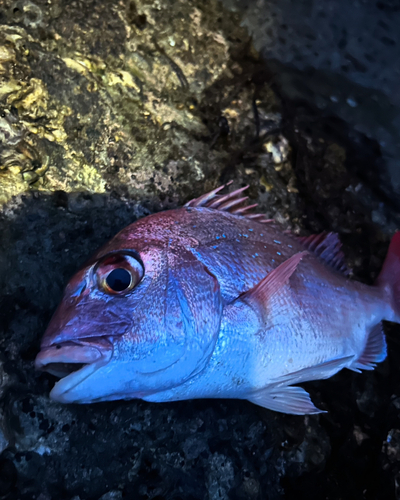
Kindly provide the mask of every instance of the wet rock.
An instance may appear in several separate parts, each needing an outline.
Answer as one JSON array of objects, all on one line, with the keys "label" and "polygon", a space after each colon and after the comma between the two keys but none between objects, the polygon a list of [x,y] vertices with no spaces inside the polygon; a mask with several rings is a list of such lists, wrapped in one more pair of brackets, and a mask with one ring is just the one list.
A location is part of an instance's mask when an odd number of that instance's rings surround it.
[{"label": "wet rock", "polygon": [[[174,7],[177,17],[171,16],[169,2],[153,5],[145,3],[136,5],[133,1],[119,6],[112,2],[86,4],[85,21],[77,4],[65,5],[57,2],[57,16],[51,8],[29,3],[28,10],[24,2],[16,7],[9,3],[0,30],[0,57],[2,80],[2,134],[6,138],[1,155],[2,187],[2,204],[14,195],[28,190],[102,193],[113,191],[125,196],[176,196],[178,186],[188,187],[192,181],[200,185],[214,178],[221,169],[221,155],[205,146],[213,123],[208,123],[202,109],[204,94],[220,81],[224,81],[225,92],[215,92],[218,102],[235,98],[235,72],[245,79],[248,73],[232,58],[232,53],[245,49],[249,36],[233,23],[234,16],[223,12],[216,2],[210,2],[205,9],[195,3],[178,2]],[[40,23],[25,22],[33,7],[40,12]]]},{"label": "wet rock", "polygon": [[400,99],[398,91],[398,77],[393,65],[399,58],[400,45],[397,27],[400,19],[400,11],[396,2],[385,0],[377,2],[347,2],[343,0],[335,0],[327,4],[315,1],[293,3],[289,0],[224,0],[225,5],[243,13],[243,23],[252,34],[255,45],[268,65],[270,76],[279,88],[280,94],[297,106],[306,104],[312,108],[317,109],[320,116],[339,118],[370,140],[378,151],[377,162],[363,164],[359,171],[360,176],[374,179],[377,189],[399,209],[400,177],[399,142]]},{"label": "wet rock", "polygon": [[8,495],[16,493],[15,488],[18,476],[16,468],[13,463],[9,458],[4,457],[0,459],[0,491],[2,496],[7,498]]},{"label": "wet rock", "polygon": [[123,492],[115,490],[117,491],[111,491],[101,496],[99,500],[122,500],[122,493]]}]

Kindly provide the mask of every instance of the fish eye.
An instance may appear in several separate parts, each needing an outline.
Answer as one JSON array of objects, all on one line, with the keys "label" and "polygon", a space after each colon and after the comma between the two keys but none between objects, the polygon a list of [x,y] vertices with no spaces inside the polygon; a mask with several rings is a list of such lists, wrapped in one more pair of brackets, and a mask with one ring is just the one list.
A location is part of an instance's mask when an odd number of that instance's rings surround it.
[{"label": "fish eye", "polygon": [[106,278],[106,282],[109,288],[115,292],[120,292],[124,291],[129,288],[131,283],[132,279],[130,272],[123,268],[118,268],[111,271]]},{"label": "fish eye", "polygon": [[99,286],[104,292],[110,295],[123,295],[131,290],[140,282],[143,277],[143,268],[140,262],[130,255],[114,254],[103,259],[99,262],[95,270]]}]

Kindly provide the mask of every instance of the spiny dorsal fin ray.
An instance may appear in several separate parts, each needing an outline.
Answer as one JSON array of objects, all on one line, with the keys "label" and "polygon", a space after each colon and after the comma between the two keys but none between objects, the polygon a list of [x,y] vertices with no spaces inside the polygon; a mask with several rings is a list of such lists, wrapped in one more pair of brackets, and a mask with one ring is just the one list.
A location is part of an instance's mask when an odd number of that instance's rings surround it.
[{"label": "spiny dorsal fin ray", "polygon": [[229,200],[230,201],[234,199],[238,199],[238,195],[247,189],[249,188],[248,184],[244,187],[236,190],[232,192],[225,195],[222,195],[214,201],[210,203],[209,208],[214,208],[218,209],[221,205]]},{"label": "spiny dorsal fin ray", "polygon": [[238,215],[264,223],[273,221],[271,219],[267,219],[264,214],[247,213],[258,205],[257,204],[249,205],[242,205],[248,200],[248,196],[241,196],[242,194],[249,186],[245,186],[225,195],[218,194],[223,188],[229,186],[234,181],[231,181],[226,184],[219,187],[197,198],[191,200],[184,205],[186,207],[204,207],[227,212]]},{"label": "spiny dorsal fin ray", "polygon": [[323,233],[311,235],[307,237],[298,237],[298,239],[304,246],[308,250],[312,252],[319,257],[332,268],[348,276],[350,272],[345,263],[344,259],[344,255],[341,249],[342,244],[337,234],[332,232],[328,233],[324,232]]}]

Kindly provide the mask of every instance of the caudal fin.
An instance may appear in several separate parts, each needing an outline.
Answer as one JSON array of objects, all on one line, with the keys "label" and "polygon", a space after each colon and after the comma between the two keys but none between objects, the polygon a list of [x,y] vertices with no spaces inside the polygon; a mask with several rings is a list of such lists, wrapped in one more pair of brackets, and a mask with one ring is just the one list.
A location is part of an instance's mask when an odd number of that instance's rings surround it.
[{"label": "caudal fin", "polygon": [[377,279],[377,285],[387,290],[391,294],[392,300],[392,305],[397,318],[400,318],[400,231],[397,231],[392,238],[388,251],[386,259],[384,262],[381,272]]}]

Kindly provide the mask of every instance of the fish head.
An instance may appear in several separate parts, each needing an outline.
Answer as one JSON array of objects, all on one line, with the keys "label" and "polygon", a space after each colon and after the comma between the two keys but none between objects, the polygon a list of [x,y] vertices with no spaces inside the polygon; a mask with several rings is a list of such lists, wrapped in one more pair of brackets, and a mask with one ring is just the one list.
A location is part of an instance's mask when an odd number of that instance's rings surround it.
[{"label": "fish head", "polygon": [[218,280],[194,255],[185,236],[175,236],[173,244],[159,232],[155,237],[150,223],[146,230],[134,227],[136,223],[121,232],[89,261],[68,283],[61,301],[44,335],[35,363],[37,369],[47,371],[61,378],[50,393],[52,399],[66,403],[87,403],[118,399],[142,398],[180,385],[204,369],[214,349],[219,332],[222,313],[222,302]]}]

